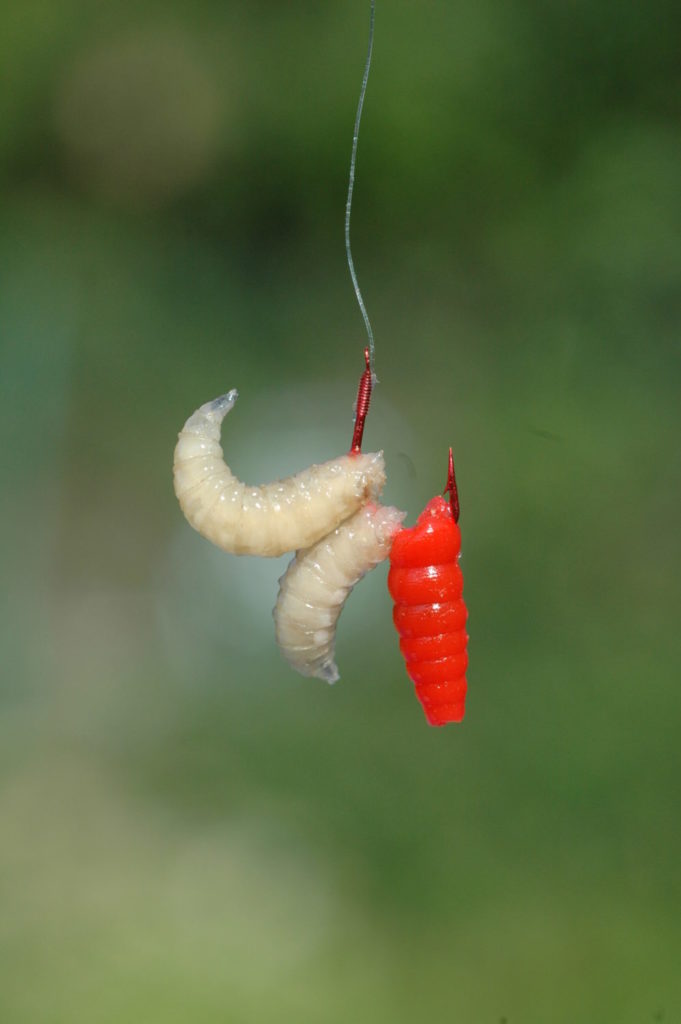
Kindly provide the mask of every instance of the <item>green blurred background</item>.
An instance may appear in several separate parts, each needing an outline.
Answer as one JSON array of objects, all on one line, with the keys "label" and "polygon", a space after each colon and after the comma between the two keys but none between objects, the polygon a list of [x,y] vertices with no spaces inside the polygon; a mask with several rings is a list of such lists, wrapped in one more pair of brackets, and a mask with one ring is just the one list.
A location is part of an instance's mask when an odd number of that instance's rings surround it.
[{"label": "green blurred background", "polygon": [[268,480],[347,450],[364,338],[344,259],[343,216],[352,128],[366,45],[368,3],[309,2],[4,0],[0,6],[0,258],[3,602],[0,701],[0,1021],[4,1024],[173,1024],[177,1022],[626,1022],[681,1021],[681,770],[680,605],[681,7],[668,1],[378,3],[376,48],[360,143],[353,225],[354,256],[376,333],[379,379],[364,446],[386,450],[389,501],[415,515],[444,484],[447,445],[454,444],[461,495],[471,659],[466,723],[428,729],[399,655],[383,566],[356,590],[341,620],[337,653],[343,680],[333,688],[294,675],[277,654],[270,613],[284,560],[235,559],[211,547],[185,524],[171,489],[171,457],[177,430],[197,405],[237,385],[242,397],[224,432],[228,461],[243,479]]}]

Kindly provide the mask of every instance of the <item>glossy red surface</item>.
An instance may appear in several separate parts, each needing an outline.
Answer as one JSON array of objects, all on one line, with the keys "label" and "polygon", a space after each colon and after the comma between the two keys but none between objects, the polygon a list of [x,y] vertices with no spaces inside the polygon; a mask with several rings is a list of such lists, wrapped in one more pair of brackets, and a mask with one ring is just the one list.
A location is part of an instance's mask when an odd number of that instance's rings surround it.
[{"label": "glossy red surface", "polygon": [[393,598],[407,605],[417,604],[444,603],[450,602],[461,595],[463,590],[463,576],[458,563],[454,561],[447,564],[412,568],[391,568],[388,578],[388,588]]},{"label": "glossy red surface", "polygon": [[453,519],[448,502],[442,496],[437,496],[428,503],[413,527],[403,529],[396,535],[391,552],[391,566],[397,568],[411,568],[442,565],[452,562],[460,552],[461,540],[460,531]]},{"label": "glossy red surface", "polygon": [[431,725],[442,725],[463,720],[465,709],[467,655],[466,648],[468,637],[465,630],[467,611],[462,597],[463,577],[458,563],[461,538],[450,504],[441,496],[429,501],[414,527],[403,529],[394,538],[390,558],[391,566],[388,578],[388,588],[395,603],[393,619],[401,638],[400,647],[406,662],[407,671],[414,684],[428,721]]},{"label": "glossy red surface", "polygon": [[466,650],[468,636],[464,628],[452,632],[434,636],[416,637],[401,637],[400,642],[400,649],[408,667],[410,662],[440,659],[448,655],[458,654]]}]

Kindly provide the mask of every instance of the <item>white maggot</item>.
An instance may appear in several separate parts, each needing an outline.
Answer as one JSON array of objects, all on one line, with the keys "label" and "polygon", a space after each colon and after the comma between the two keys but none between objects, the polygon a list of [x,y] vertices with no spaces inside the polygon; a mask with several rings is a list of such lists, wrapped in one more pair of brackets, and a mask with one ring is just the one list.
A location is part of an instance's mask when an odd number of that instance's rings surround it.
[{"label": "white maggot", "polygon": [[236,401],[238,394],[234,389],[225,395],[203,405],[188,419],[179,435],[174,455],[174,487],[181,507],[191,526],[207,539],[228,552],[273,557],[314,544],[355,512],[368,500],[378,496],[385,482],[383,453],[347,454],[319,465],[314,465],[288,478],[257,486],[247,485],[237,479],[226,464],[220,442],[221,423]]},{"label": "white maggot", "polygon": [[301,674],[320,678],[330,683],[336,682],[340,676],[333,657],[337,622],[349,593],[364,575],[388,556],[393,538],[406,514],[395,508],[379,506],[369,503],[309,549],[298,552],[281,578],[278,599],[273,612],[277,642],[285,659]]}]

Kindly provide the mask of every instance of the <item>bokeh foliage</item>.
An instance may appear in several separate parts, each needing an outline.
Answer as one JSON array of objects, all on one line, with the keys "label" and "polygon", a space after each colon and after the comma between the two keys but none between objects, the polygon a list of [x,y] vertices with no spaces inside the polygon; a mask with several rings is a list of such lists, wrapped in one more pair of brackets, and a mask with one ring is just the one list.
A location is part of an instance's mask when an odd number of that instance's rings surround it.
[{"label": "bokeh foliage", "polygon": [[294,676],[277,656],[269,613],[284,563],[231,558],[211,548],[185,525],[172,494],[169,465],[176,432],[195,406],[237,384],[243,396],[224,433],[228,461],[244,479],[271,479],[346,449],[364,338],[343,258],[342,227],[350,137],[365,48],[367,3],[147,1],[111,5],[3,1],[0,5],[0,262],[3,573],[0,780],[0,1019],[11,1024],[248,1021],[636,1022],[680,1016],[679,604],[681,217],[681,7],[668,2],[378,4],[376,50],[360,145],[353,232],[354,255],[377,336],[378,387],[365,441],[386,451],[389,500],[415,514],[444,483],[447,445],[454,444],[461,495],[471,661],[467,720],[462,727],[428,730],[406,678],[392,630],[384,567],[353,593],[338,635],[342,680],[334,689]]}]

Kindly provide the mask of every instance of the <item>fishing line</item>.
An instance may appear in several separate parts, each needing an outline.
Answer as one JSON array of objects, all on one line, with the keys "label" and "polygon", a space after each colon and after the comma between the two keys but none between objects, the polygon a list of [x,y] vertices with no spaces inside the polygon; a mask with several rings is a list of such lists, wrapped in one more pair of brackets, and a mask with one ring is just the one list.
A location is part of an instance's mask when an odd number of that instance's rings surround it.
[{"label": "fishing line", "polygon": [[370,20],[368,48],[354,127],[353,139],[345,217],[345,242],[347,261],[356,297],[366,328],[369,345],[369,366],[375,380],[374,363],[375,342],[370,320],[363,300],[356,273],[352,256],[350,240],[350,224],[359,131],[364,102],[371,63],[373,46],[375,13],[375,0],[371,0],[370,7]]}]

